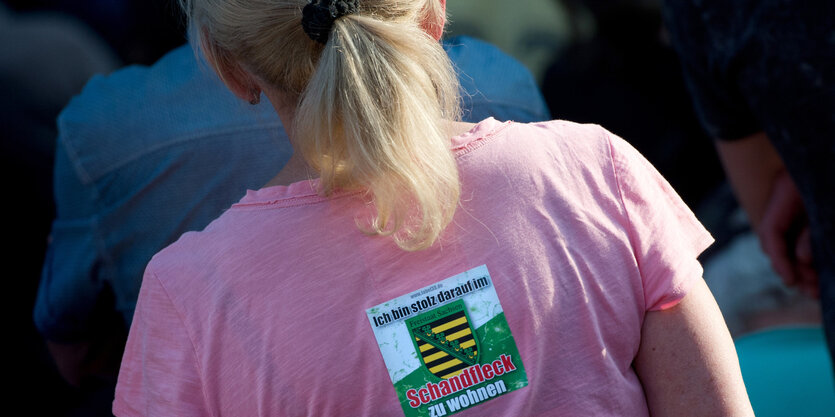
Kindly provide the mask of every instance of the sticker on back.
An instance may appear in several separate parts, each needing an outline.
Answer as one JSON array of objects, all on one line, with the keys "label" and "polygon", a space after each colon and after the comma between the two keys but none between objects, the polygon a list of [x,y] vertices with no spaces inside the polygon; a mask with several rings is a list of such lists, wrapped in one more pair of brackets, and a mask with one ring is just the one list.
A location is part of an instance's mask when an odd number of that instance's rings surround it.
[{"label": "sticker on back", "polygon": [[367,314],[399,399],[406,416],[445,416],[480,405],[495,398],[526,386],[528,382],[522,362],[486,265],[482,265],[429,286],[368,309]]}]

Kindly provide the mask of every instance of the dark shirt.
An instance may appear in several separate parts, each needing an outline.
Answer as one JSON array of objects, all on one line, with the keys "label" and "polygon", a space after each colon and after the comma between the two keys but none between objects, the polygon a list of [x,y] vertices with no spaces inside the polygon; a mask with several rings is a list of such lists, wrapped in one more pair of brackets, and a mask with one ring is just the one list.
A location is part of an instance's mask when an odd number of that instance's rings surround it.
[{"label": "dark shirt", "polygon": [[835,2],[828,0],[795,1],[785,0],[667,0],[665,4],[664,17],[672,41],[680,56],[685,75],[697,112],[704,127],[714,138],[733,141],[763,130],[780,155],[803,198],[810,222],[816,268],[820,277],[824,321],[831,352],[835,346],[835,200],[832,195],[835,185]]}]

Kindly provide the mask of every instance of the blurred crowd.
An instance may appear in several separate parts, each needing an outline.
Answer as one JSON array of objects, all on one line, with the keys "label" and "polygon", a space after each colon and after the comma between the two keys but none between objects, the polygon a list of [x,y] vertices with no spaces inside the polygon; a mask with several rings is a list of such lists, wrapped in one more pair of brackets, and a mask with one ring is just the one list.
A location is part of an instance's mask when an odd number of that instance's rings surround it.
[{"label": "blurred crowd", "polygon": [[[805,165],[802,155],[835,153],[832,137],[819,148],[782,136],[781,125],[756,127],[753,122],[735,130],[720,123],[723,120],[711,106],[719,95],[717,84],[706,79],[715,76],[730,89],[729,95],[745,95],[740,102],[761,102],[780,99],[753,94],[757,86],[732,84],[735,77],[752,75],[745,61],[761,51],[745,49],[733,58],[719,58],[711,52],[688,52],[701,45],[691,40],[700,27],[690,15],[705,17],[689,2],[659,0],[451,0],[449,36],[468,35],[494,44],[528,67],[551,112],[543,117],[600,124],[628,141],[650,160],[683,198],[718,242],[702,256],[707,279],[732,333],[737,338],[772,326],[821,326],[819,295],[784,286],[773,259],[761,249],[760,217],[768,221],[768,206],[753,218],[744,201],[741,207],[733,194],[746,185],[733,178],[728,181],[715,148],[714,140],[736,140],[765,131],[786,164],[785,170],[798,179],[800,171],[826,169],[827,161]],[[102,287],[98,299],[84,300],[96,319],[89,326],[89,334],[73,335],[70,331],[50,339],[50,346],[32,321],[39,286],[53,275],[45,262],[53,219],[82,207],[57,207],[54,190],[64,180],[56,177],[56,139],[61,129],[72,129],[72,117],[65,118],[67,126],[56,125],[59,114],[94,76],[110,74],[131,65],[150,65],[186,42],[185,27],[174,0],[4,0],[0,2],[0,144],[3,146],[4,183],[10,195],[5,209],[11,227],[6,259],[12,263],[10,316],[13,400],[34,415],[109,415],[117,369],[129,323],[114,288]],[[800,75],[790,72],[768,75],[774,80],[798,75],[829,93],[809,93],[819,111],[807,111],[808,117],[822,117],[830,130],[835,123],[835,33],[832,20],[811,58],[799,54]],[[829,211],[822,209],[795,216],[803,219],[792,223],[790,246],[823,241]],[[819,186],[798,184],[806,206],[820,204]],[[703,74],[697,63],[728,59],[731,62],[705,71],[743,71],[731,74]],[[767,28],[716,19],[709,21],[733,27],[733,33]],[[755,105],[749,118],[761,122],[776,106],[763,110]],[[747,114],[733,113],[734,123],[727,124],[736,129]],[[145,264],[154,250],[131,261],[136,264]],[[714,32],[703,34],[705,44],[719,36]],[[754,8],[754,2],[738,2],[739,9]],[[726,164],[743,164],[727,155],[722,161]],[[791,2],[773,2],[776,8],[792,7]],[[794,146],[807,153],[788,157]],[[157,251],[177,237],[165,237]],[[106,267],[91,261],[90,271]],[[811,219],[811,237],[803,237]],[[816,258],[829,255],[818,248]],[[814,26],[805,33],[817,36]],[[790,259],[800,264],[801,254]],[[107,243],[90,241],[90,247]],[[824,350],[822,337],[815,341]]]}]

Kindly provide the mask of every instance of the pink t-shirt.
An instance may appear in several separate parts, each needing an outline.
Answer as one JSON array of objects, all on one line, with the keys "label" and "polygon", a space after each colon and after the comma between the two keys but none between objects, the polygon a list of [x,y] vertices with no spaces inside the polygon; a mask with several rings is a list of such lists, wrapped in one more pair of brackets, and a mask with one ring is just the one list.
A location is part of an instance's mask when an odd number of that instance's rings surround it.
[{"label": "pink t-shirt", "polygon": [[703,272],[696,258],[713,240],[658,172],[631,146],[598,126],[558,121],[522,124],[485,119],[468,133],[453,139],[462,185],[460,209],[438,243],[426,251],[404,252],[388,238],[365,236],[357,227],[355,218],[367,208],[360,193],[343,193],[325,199],[316,194],[316,180],[252,191],[200,233],[188,233],[153,258],[146,271],[121,368],[113,409],[117,416],[365,416],[404,415],[364,310],[475,267],[487,265],[530,384],[465,410],[459,416],[647,416],[646,397],[631,365],[639,347],[644,312],[674,306]]}]

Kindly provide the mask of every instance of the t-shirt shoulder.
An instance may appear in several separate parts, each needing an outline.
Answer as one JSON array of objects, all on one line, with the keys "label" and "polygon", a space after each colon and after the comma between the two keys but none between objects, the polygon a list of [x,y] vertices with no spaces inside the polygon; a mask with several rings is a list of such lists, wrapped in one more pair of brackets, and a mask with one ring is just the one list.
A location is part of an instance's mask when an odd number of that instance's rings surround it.
[{"label": "t-shirt shoulder", "polygon": [[[266,187],[256,190],[247,190],[246,195],[237,203],[232,206],[233,210],[294,207],[320,203],[331,200],[362,194],[362,191],[338,191],[326,198],[318,194],[319,178],[312,178],[308,180],[300,181],[287,185],[281,185]],[[512,122],[501,122],[491,117],[480,121],[467,132],[450,139],[452,151],[458,156],[463,155],[482,145],[485,141],[515,123]]]},{"label": "t-shirt shoulder", "polygon": [[242,243],[247,237],[235,232],[243,226],[239,223],[239,219],[229,219],[235,214],[228,211],[213,221],[201,231],[192,231],[184,233],[173,243],[163,249],[153,256],[146,268],[146,273],[151,272],[157,276],[164,286],[168,284],[169,277],[176,277],[177,285],[187,288],[208,276],[220,265],[229,260],[228,252]]},{"label": "t-shirt shoulder", "polygon": [[481,122],[472,130],[453,139],[453,148],[457,156],[461,156],[487,143],[499,138],[505,138],[513,142],[507,145],[512,146],[512,151],[527,152],[532,149],[522,145],[529,145],[537,147],[548,146],[554,146],[578,150],[584,148],[597,152],[605,149],[606,139],[609,132],[597,124],[582,124],[564,120],[555,120],[526,123],[520,123],[512,121],[502,122],[489,118]]},{"label": "t-shirt shoulder", "polygon": [[481,144],[486,139],[491,137],[512,124],[512,121],[501,122],[492,117],[489,117],[476,124],[472,129],[451,139],[451,146],[453,151],[458,156],[468,152]]},{"label": "t-shirt shoulder", "polygon": [[478,175],[492,176],[488,183],[497,183],[511,176],[518,188],[531,185],[528,193],[537,192],[543,177],[573,204],[582,204],[582,209],[618,224],[627,235],[641,277],[645,311],[670,308],[683,298],[695,280],[701,279],[702,269],[697,259],[698,255],[712,243],[713,239],[670,185],[644,157],[627,142],[598,125],[554,120],[527,124],[512,124],[492,141],[497,146],[488,146],[479,151],[492,162],[490,167],[472,164]]},{"label": "t-shirt shoulder", "polygon": [[[600,171],[610,165],[607,139],[609,132],[597,124],[581,124],[563,120],[553,120],[532,123],[521,123],[509,122],[492,131],[490,135],[468,144],[467,149],[475,149],[479,145],[494,142],[498,142],[493,151],[497,153],[493,159],[497,161],[519,163],[523,160],[522,165],[530,164],[530,157],[545,162],[540,157],[544,154],[550,155],[549,161],[561,165],[566,169],[593,170]],[[533,166],[521,166],[524,172]]]},{"label": "t-shirt shoulder", "polygon": [[642,277],[646,311],[661,310],[674,306],[681,300],[695,281],[702,278],[702,268],[697,258],[713,242],[713,238],[670,185],[651,164],[637,150],[622,139],[612,134],[607,134],[610,150],[612,167],[618,187],[618,197],[626,215],[626,226],[632,248]]}]

